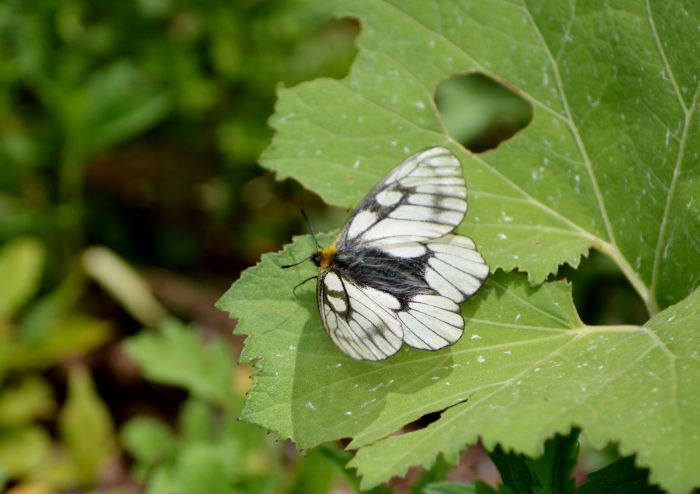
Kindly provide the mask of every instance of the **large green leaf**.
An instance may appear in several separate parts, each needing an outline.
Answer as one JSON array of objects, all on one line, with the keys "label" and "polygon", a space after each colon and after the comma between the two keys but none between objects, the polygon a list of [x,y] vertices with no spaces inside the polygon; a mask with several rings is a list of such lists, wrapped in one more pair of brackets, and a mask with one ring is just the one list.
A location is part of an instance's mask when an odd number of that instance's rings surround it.
[{"label": "large green leaf", "polygon": [[[523,275],[493,275],[475,298],[463,305],[467,323],[465,335],[454,345],[438,353],[405,349],[384,362],[353,361],[339,351],[324,332],[315,304],[314,286],[299,287],[296,299],[291,288],[315,270],[309,263],[288,271],[279,266],[304,257],[314,248],[307,236],[278,254],[266,254],[259,265],[247,271],[218,304],[241,319],[237,331],[249,335],[242,360],[258,360],[255,381],[242,418],[279,432],[306,449],[324,441],[352,437],[351,448],[360,448],[352,463],[363,477],[365,488],[404,472],[412,464],[430,465],[441,451],[453,462],[464,447],[481,436],[489,447],[499,443],[529,455],[538,453],[544,439],[577,423],[594,446],[601,447],[611,440],[619,441],[622,453],[637,452],[640,464],[652,467],[652,479],[677,492],[700,483],[700,472],[692,467],[700,461],[700,398],[695,390],[700,361],[697,321],[700,316],[700,291],[656,316],[645,326],[589,327],[578,320],[568,287],[563,281],[531,288]],[[440,419],[424,429],[398,436],[390,435],[425,414],[445,409]]]},{"label": "large green leaf", "polygon": [[[445,411],[438,420],[423,430],[382,440],[360,451],[353,463],[371,484],[403,471],[411,464],[430,464],[435,453],[425,444],[440,445],[454,460],[466,443],[474,442],[480,434],[488,448],[497,443],[532,455],[537,452],[543,439],[554,432],[563,432],[569,424],[580,424],[593,446],[602,447],[610,440],[619,440],[621,451],[626,454],[637,453],[640,464],[652,467],[652,479],[674,492],[683,492],[700,482],[700,474],[693,466],[700,461],[699,415],[700,401],[695,389],[700,366],[698,347],[697,321],[700,316],[700,291],[651,319],[645,326],[589,327],[577,321],[572,325],[553,308],[575,317],[573,304],[561,300],[569,291],[561,284],[547,284],[533,291],[516,284],[509,287],[492,279],[481,303],[468,306],[466,312],[473,332],[493,334],[494,342],[485,347],[478,343],[469,349],[471,354],[482,351],[483,363],[493,362],[488,378],[472,375],[466,376],[460,387],[469,392],[470,399]],[[508,298],[509,308],[518,312],[515,316],[499,302],[499,298]],[[514,330],[524,339],[517,341],[507,333]],[[512,358],[521,352],[521,359],[503,359],[499,353]]]},{"label": "large green leaf", "polygon": [[[307,256],[315,247],[307,238],[247,271],[219,305],[241,320],[237,330],[249,336],[242,359],[258,360],[254,386],[242,416],[307,446],[347,436],[358,452],[353,462],[369,487],[405,471],[412,464],[430,465],[439,451],[453,462],[463,447],[481,436],[486,443],[535,455],[545,438],[578,424],[594,447],[618,440],[623,453],[637,452],[639,463],[651,467],[651,479],[676,492],[700,483],[693,465],[700,461],[700,402],[692,387],[700,368],[699,342],[693,320],[700,312],[696,259],[700,258],[700,179],[694,166],[700,152],[700,128],[697,116],[700,33],[696,28],[700,4],[688,0],[671,3],[593,1],[573,8],[556,1],[342,1],[340,12],[350,11],[361,19],[360,52],[347,79],[319,80],[281,91],[272,123],[278,134],[260,161],[283,177],[294,177],[330,204],[352,206],[389,170],[414,151],[428,146],[447,145],[461,158],[470,191],[470,211],[458,231],[473,236],[492,270],[527,270],[530,283],[540,283],[562,263],[576,265],[591,246],[611,256],[655,315],[645,326],[588,327],[577,318],[567,285],[558,282],[531,289],[524,276],[496,274],[464,309],[468,321],[465,335],[456,345],[434,354],[406,349],[384,363],[354,362],[340,353],[321,329],[312,287],[291,289],[315,270],[309,264],[283,272],[278,266]],[[530,126],[493,151],[475,156],[446,131],[432,99],[436,86],[451,74],[480,72],[511,87],[534,108]],[[441,418],[424,429],[398,436],[391,434],[425,414],[446,409]]]},{"label": "large green leaf", "polygon": [[[473,236],[491,268],[526,270],[532,282],[541,282],[564,262],[575,266],[591,246],[613,257],[653,313],[686,297],[700,282],[700,270],[692,268],[700,255],[700,176],[695,165],[700,154],[700,125],[697,111],[700,38],[700,2],[689,0],[675,2],[609,1],[597,0],[578,5],[551,0],[462,0],[458,2],[408,0],[347,0],[339,9],[359,16],[363,28],[358,40],[359,54],[348,77],[342,80],[323,79],[282,90],[271,123],[278,133],[260,163],[278,172],[278,178],[294,177],[330,204],[351,207],[389,170],[411,153],[426,146],[446,145],[461,158],[470,190],[470,212],[459,230]],[[478,155],[468,152],[445,129],[432,99],[437,84],[453,74],[479,72],[506,84],[533,106],[533,120],[525,130],[489,153]]]}]

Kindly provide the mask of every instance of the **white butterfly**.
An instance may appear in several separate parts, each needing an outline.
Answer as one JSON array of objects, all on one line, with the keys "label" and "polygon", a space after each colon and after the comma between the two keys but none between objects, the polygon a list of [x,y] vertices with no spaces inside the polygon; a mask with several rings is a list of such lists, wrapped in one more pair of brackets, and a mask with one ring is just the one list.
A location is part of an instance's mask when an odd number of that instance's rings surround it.
[{"label": "white butterfly", "polygon": [[468,237],[449,234],[463,220],[467,207],[467,190],[460,162],[448,149],[435,147],[414,154],[388,174],[364,199],[356,208],[333,245],[315,252],[310,258],[320,269],[317,285],[317,303],[324,326],[334,343],[351,358],[362,360],[382,360],[396,353],[404,342],[413,348],[435,350],[454,344],[463,334],[464,323],[458,304],[473,295],[483,283],[490,270]]}]

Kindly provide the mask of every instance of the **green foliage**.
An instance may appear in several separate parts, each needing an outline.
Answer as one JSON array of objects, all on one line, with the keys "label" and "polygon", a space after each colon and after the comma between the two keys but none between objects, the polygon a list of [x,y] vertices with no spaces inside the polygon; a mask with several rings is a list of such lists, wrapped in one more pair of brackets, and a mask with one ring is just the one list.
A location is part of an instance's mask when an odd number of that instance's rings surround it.
[{"label": "green foliage", "polygon": [[575,491],[578,494],[611,494],[619,492],[633,492],[641,494],[661,494],[663,491],[656,486],[648,484],[648,471],[644,469],[636,468],[632,457],[627,457],[614,462],[602,469],[588,475],[588,482]]},{"label": "green foliage", "polygon": [[49,435],[42,427],[36,426],[25,426],[4,431],[0,439],[0,474],[4,480],[22,476],[28,472],[36,469],[48,455],[51,445],[51,439]]},{"label": "green foliage", "polygon": [[0,250],[0,271],[3,275],[0,279],[0,320],[7,320],[13,317],[19,308],[37,292],[45,254],[43,247],[36,239],[28,238],[20,238],[3,246]]},{"label": "green foliage", "polygon": [[291,494],[323,494],[331,492],[335,478],[335,469],[333,463],[329,461],[324,452],[320,449],[314,449],[309,452],[299,469],[297,480]]},{"label": "green foliage", "polygon": [[58,418],[59,430],[65,442],[67,450],[76,469],[79,483],[85,485],[93,485],[99,477],[100,472],[115,451],[114,435],[112,419],[106,407],[95,390],[89,373],[82,366],[71,369],[69,377],[68,398]]},{"label": "green foliage", "polygon": [[[283,481],[278,448],[258,430],[235,420],[242,400],[233,390],[233,358],[229,343],[219,338],[203,346],[195,330],[171,320],[134,263],[168,269],[185,265],[206,274],[207,248],[238,245],[236,252],[225,254],[230,274],[258,253],[259,245],[289,235],[273,214],[274,230],[261,228],[246,209],[240,188],[261,172],[254,162],[272,135],[265,122],[273,107],[275,86],[281,81],[290,85],[318,75],[343,76],[355,51],[351,43],[357,29],[352,21],[331,22],[331,4],[304,0],[241,3],[133,0],[114,3],[93,3],[80,0],[24,2],[13,0],[0,3],[0,404],[0,491],[8,481],[24,492],[70,490],[112,492],[113,474],[127,484],[121,440],[136,459],[135,475],[148,484],[147,492],[208,492],[268,492]],[[97,391],[124,384],[120,359],[103,343],[134,331],[132,319],[145,326],[162,327],[162,334],[142,332],[125,346],[129,354],[154,381],[185,388],[190,397],[181,414],[176,402],[166,420],[182,419],[176,431],[170,431],[162,421],[138,416],[114,439],[110,430],[141,404],[122,389],[108,389],[105,403]],[[146,203],[136,215],[133,209],[134,190]],[[267,190],[268,202],[280,192]],[[186,203],[187,215],[177,208]]]},{"label": "green foliage", "polygon": [[435,482],[427,484],[421,494],[561,494],[565,493],[578,494],[609,494],[619,492],[629,492],[649,494],[662,494],[662,490],[648,483],[648,470],[636,468],[633,457],[622,458],[597,471],[590,473],[586,482],[577,489],[574,484],[573,473],[576,461],[578,431],[574,430],[567,436],[558,436],[545,442],[543,455],[537,458],[533,458],[511,452],[507,453],[497,446],[491,456],[502,477],[502,484],[495,489],[480,481],[467,484],[454,482]]},{"label": "green foliage", "polygon": [[425,487],[422,494],[480,494],[481,492],[475,484],[467,484],[452,482],[435,482]]},{"label": "green foliage", "polygon": [[93,484],[105,460],[114,453],[113,440],[110,436],[111,420],[105,406],[92,387],[90,376],[81,368],[72,369],[69,381],[67,402],[60,406],[59,420],[60,441],[56,442],[50,436],[43,422],[53,420],[59,407],[50,384],[43,376],[34,373],[94,349],[110,337],[110,332],[102,321],[77,311],[75,305],[82,289],[78,274],[66,280],[65,284],[31,303],[39,290],[43,271],[44,247],[38,239],[27,237],[6,244],[0,251],[0,265],[4,276],[0,284],[4,304],[0,319],[0,471],[5,479],[37,479],[61,486],[70,487]]},{"label": "green foliage", "polygon": [[[611,10],[601,1],[572,12],[554,3],[461,2],[448,4],[345,1],[340,8],[361,18],[360,52],[348,77],[342,80],[319,80],[281,91],[272,124],[278,133],[260,161],[283,177],[294,177],[333,206],[352,207],[383,175],[410,153],[426,146],[446,145],[461,158],[470,192],[470,211],[458,231],[473,237],[494,273],[480,292],[463,306],[467,326],[463,339],[448,349],[432,353],[406,349],[384,362],[355,362],[341,354],[323,332],[311,286],[300,288],[295,299],[291,288],[315,271],[309,265],[282,272],[279,266],[306,257],[314,248],[309,238],[301,239],[247,271],[218,304],[241,321],[236,331],[249,336],[241,359],[256,362],[255,384],[242,414],[245,419],[272,429],[306,447],[349,436],[358,452],[349,465],[358,469],[366,488],[405,472],[410,465],[430,466],[440,451],[453,463],[464,446],[482,437],[488,448],[500,445],[532,456],[541,450],[544,439],[577,424],[595,448],[617,440],[623,453],[636,452],[639,464],[651,467],[651,480],[680,493],[699,483],[700,442],[696,434],[698,398],[693,389],[700,362],[694,321],[700,314],[699,274],[693,263],[700,256],[700,212],[694,196],[699,184],[691,165],[700,145],[697,108],[700,91],[692,75],[700,70],[699,60],[691,55],[698,35],[692,20],[700,17],[696,2],[683,2],[690,15],[677,25],[675,12],[664,6],[630,2]],[[532,106],[532,122],[519,134],[483,156],[467,152],[444,127],[432,100],[436,86],[450,75],[476,71],[506,83]],[[575,267],[591,247],[607,254],[628,279],[653,316],[644,326],[588,326],[579,321],[566,283],[541,283],[565,262]],[[423,429],[398,435],[391,434],[425,414],[443,410],[439,419]],[[497,270],[525,270],[528,276],[500,274]]]},{"label": "green foliage", "polygon": [[29,424],[39,419],[45,419],[51,417],[56,407],[51,387],[45,380],[35,375],[29,375],[13,386],[7,386],[0,396],[0,424],[5,427]]},{"label": "green foliage", "polygon": [[[206,346],[200,345],[198,332],[174,320],[169,320],[162,326],[160,335],[143,333],[128,340],[125,345],[125,349],[130,357],[139,363],[145,376],[155,381],[188,389],[193,395],[223,406],[229,405],[233,398],[231,386],[233,360],[227,347],[223,341],[217,340]],[[194,354],[192,348],[201,350]]]},{"label": "green foliage", "polygon": [[[121,441],[127,451],[135,460],[133,471],[135,478],[148,479],[147,493],[232,492],[271,492],[326,493],[343,477],[354,493],[359,491],[358,480],[344,468],[350,456],[331,446],[311,450],[300,459],[297,473],[290,479],[286,479],[281,468],[279,445],[261,430],[238,420],[243,400],[232,392],[231,383],[234,373],[243,371],[231,368],[233,357],[220,336],[204,342],[192,328],[171,319],[156,333],[138,335],[126,341],[125,350],[153,382],[184,387],[191,395],[181,410],[176,429],[172,431],[160,421],[145,417],[132,418],[121,430]],[[385,489],[377,489],[376,493],[384,493]]]},{"label": "green foliage", "polygon": [[525,494],[543,494],[547,493],[574,494],[575,488],[572,472],[578,455],[578,437],[579,431],[575,430],[566,436],[557,435],[544,443],[544,453],[541,457],[533,459],[521,454],[507,453],[498,445],[490,455],[501,474],[503,483],[497,491],[506,494],[513,492]]},{"label": "green foliage", "polygon": [[157,326],[166,317],[167,313],[153,295],[145,280],[131,266],[112,251],[104,247],[90,247],[82,254],[83,266],[88,275],[103,286],[135,319],[147,326]]},{"label": "green foliage", "polygon": [[[131,192],[145,190],[146,198],[169,210],[177,201],[170,196],[200,195],[204,226],[218,229],[233,219],[260,244],[270,236],[251,228],[239,190],[253,176],[261,174],[254,163],[272,135],[265,123],[273,107],[275,86],[280,82],[291,84],[322,75],[342,76],[356,51],[351,43],[357,29],[352,22],[330,23],[332,5],[308,0],[235,3],[220,0],[212,2],[153,2],[136,0],[100,4],[80,0],[24,2],[12,0],[0,4],[0,206],[0,241],[22,234],[41,236],[53,254],[48,260],[62,276],[87,237],[108,244],[122,256],[132,255],[139,247],[133,222],[124,220],[124,206],[103,193],[130,184]],[[196,237],[184,236],[182,222],[176,227],[159,220],[154,257],[159,263],[192,263],[208,245]],[[154,199],[147,183],[154,173],[164,175]],[[86,182],[99,185],[98,198],[90,195]],[[178,156],[171,175],[162,164],[174,161],[171,153]],[[95,161],[103,161],[102,174],[94,172]],[[239,247],[256,255],[255,244]],[[181,190],[181,182],[195,190]]]},{"label": "green foliage", "polygon": [[[279,133],[261,161],[281,177],[293,176],[330,203],[348,208],[409,151],[444,143],[461,156],[470,188],[470,213],[460,230],[474,236],[493,268],[527,270],[530,282],[541,282],[564,262],[574,266],[591,247],[602,251],[625,274],[655,317],[645,325],[597,327],[580,323],[562,283],[530,288],[523,276],[496,274],[485,291],[463,308],[470,321],[463,343],[437,354],[408,351],[382,364],[353,363],[338,353],[321,330],[309,285],[290,295],[309,267],[281,273],[278,264],[306,256],[314,246],[305,238],[279,256],[267,256],[220,304],[242,318],[240,331],[250,335],[244,357],[258,366],[244,417],[307,445],[349,436],[365,486],[377,483],[413,464],[433,465],[413,487],[430,492],[487,492],[488,486],[438,483],[465,444],[483,433],[487,444],[537,455],[545,438],[576,423],[595,447],[617,438],[624,454],[637,451],[640,464],[650,466],[652,479],[677,492],[698,481],[688,466],[698,462],[696,398],[691,377],[698,373],[697,340],[691,330],[697,317],[697,273],[692,263],[698,256],[697,177],[691,166],[698,153],[696,3],[587,3],[573,11],[552,2],[330,2],[303,0],[257,2],[138,0],[115,2],[0,1],[0,485],[21,492],[125,492],[111,482],[142,481],[146,492],[323,492],[342,484],[359,491],[359,478],[344,466],[354,457],[331,443],[298,458],[254,426],[239,421],[246,368],[234,369],[230,341],[170,319],[164,303],[183,318],[190,308],[182,299],[157,301],[136,265],[183,271],[213,286],[256,258],[261,249],[274,250],[295,226],[296,208],[287,207],[278,194],[298,194],[289,182],[277,189],[254,163],[273,133],[265,124],[282,80],[274,126]],[[460,145],[503,111],[518,113],[517,126],[533,118],[527,129],[489,153],[473,156]],[[589,490],[652,489],[626,459],[590,476]],[[181,393],[141,415],[131,367],[118,347],[137,363],[151,390],[179,386]],[[476,72],[508,86],[518,97],[500,90],[464,101],[451,75]],[[329,18],[348,9],[361,21],[360,54],[349,77],[283,88],[317,76],[342,77],[355,53],[356,22]],[[423,414],[447,410],[427,428],[394,438],[391,434]],[[532,479],[541,479],[552,463],[509,454],[509,462],[527,465]],[[138,325],[148,326],[122,345],[104,344],[133,332]],[[294,203],[313,202],[309,194],[291,197]]]},{"label": "green foliage", "polygon": [[237,421],[240,399],[234,396],[231,386],[233,375],[233,356],[221,338],[217,337],[205,343],[193,329],[173,320],[165,322],[159,334],[140,334],[126,341],[125,348],[130,357],[139,364],[146,376],[155,382],[184,387],[191,395],[180,413],[177,431],[171,431],[162,422],[146,417],[137,417],[128,422],[121,431],[122,443],[135,460],[134,473],[138,479],[149,479],[147,493],[212,492],[217,493],[246,492],[270,492],[280,481],[281,474],[275,457],[276,449],[262,431]]}]

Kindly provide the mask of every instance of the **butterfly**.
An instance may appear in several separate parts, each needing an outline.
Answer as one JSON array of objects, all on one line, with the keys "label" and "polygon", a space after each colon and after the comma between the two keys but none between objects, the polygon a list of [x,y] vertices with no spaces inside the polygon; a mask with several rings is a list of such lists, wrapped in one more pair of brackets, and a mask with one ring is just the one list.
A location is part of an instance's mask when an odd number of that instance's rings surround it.
[{"label": "butterfly", "polygon": [[357,360],[383,360],[396,353],[404,343],[416,349],[437,350],[455,343],[463,333],[464,321],[457,304],[470,297],[480,288],[489,273],[489,269],[470,238],[449,233],[465,218],[467,190],[460,161],[445,147],[431,147],[411,156],[385,176],[356,207],[332,246],[320,249],[303,261],[310,260],[320,269],[317,279],[317,303],[323,325],[332,340],[344,353]]}]

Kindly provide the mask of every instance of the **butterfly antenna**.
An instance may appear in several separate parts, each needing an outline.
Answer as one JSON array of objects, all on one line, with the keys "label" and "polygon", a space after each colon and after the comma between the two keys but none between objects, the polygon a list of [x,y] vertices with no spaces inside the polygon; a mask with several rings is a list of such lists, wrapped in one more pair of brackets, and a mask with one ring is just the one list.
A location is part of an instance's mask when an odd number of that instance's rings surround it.
[{"label": "butterfly antenna", "polygon": [[285,269],[296,266],[310,260],[312,256],[308,256],[310,257],[305,258],[298,262],[291,264],[279,266],[283,269]]},{"label": "butterfly antenna", "polygon": [[321,248],[317,240],[315,232],[311,223],[307,215],[303,209],[300,209],[301,213],[305,220],[308,226],[313,239],[315,244],[317,248],[317,250],[321,250]]},{"label": "butterfly antenna", "polygon": [[293,288],[293,293],[295,297],[297,297],[296,293],[296,289],[308,282],[309,281],[318,278],[318,276],[312,276],[304,280],[298,284]]},{"label": "butterfly antenna", "polygon": [[[308,217],[304,210],[300,209],[301,213],[307,224],[317,249],[318,251],[322,250],[317,240],[314,230]],[[309,256],[296,263],[280,266],[284,269],[296,266],[302,263],[312,259],[313,256]],[[302,284],[309,280],[307,278]]]}]

